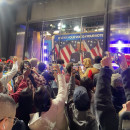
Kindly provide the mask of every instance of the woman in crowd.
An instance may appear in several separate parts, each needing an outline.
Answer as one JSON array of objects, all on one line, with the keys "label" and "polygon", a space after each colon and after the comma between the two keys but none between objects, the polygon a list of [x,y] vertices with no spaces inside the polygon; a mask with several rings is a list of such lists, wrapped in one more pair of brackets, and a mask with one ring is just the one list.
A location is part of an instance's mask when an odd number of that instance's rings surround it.
[{"label": "woman in crowd", "polygon": [[32,130],[66,130],[68,129],[67,120],[65,115],[65,111],[64,109],[65,105],[65,101],[67,93],[67,88],[64,75],[62,75],[60,70],[58,66],[56,67],[58,74],[58,81],[57,81],[59,86],[58,87],[58,93],[56,98],[52,100],[50,95],[47,90],[43,87],[39,87],[37,91],[35,92],[34,99],[34,103],[37,111],[38,112],[32,115],[31,114],[31,119],[29,124],[29,128]]}]

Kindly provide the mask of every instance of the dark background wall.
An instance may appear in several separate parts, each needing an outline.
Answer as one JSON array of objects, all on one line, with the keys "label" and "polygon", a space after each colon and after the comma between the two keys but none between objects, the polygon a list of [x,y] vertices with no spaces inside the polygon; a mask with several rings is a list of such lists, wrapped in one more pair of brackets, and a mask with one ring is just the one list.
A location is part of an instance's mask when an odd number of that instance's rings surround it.
[{"label": "dark background wall", "polygon": [[14,48],[15,46],[14,47],[15,43],[15,17],[14,15],[15,13],[13,9],[13,6],[6,4],[1,4],[0,7],[0,35],[1,33],[0,38],[0,57],[6,57],[6,58],[10,56],[11,55],[13,55]]},{"label": "dark background wall", "polygon": [[[69,18],[85,16],[94,16],[100,14],[105,14],[106,8],[106,1],[108,0],[37,0],[37,2],[33,2],[36,0],[26,0],[11,0],[14,1],[14,4],[0,4],[0,57],[9,57],[10,55],[14,55],[16,34],[16,25],[20,24],[24,24],[38,21],[49,20],[54,20],[64,18]],[[126,10],[129,9],[130,5],[130,0],[109,0],[109,8],[110,12],[113,12],[118,10],[118,12],[122,11],[122,9]],[[27,16],[29,16],[28,22],[27,20]],[[21,2],[19,3],[15,2],[17,1]]]}]

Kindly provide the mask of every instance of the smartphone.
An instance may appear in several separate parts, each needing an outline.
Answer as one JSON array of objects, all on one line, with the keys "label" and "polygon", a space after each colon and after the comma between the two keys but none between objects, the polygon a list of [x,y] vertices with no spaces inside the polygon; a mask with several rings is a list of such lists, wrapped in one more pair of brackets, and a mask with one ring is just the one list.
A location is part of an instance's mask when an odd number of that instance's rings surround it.
[{"label": "smartphone", "polygon": [[29,61],[24,61],[24,69],[26,69],[26,71],[29,66]]},{"label": "smartphone", "polygon": [[120,57],[119,59],[120,55],[119,53],[115,53],[114,56],[114,60],[116,63],[120,63]]}]

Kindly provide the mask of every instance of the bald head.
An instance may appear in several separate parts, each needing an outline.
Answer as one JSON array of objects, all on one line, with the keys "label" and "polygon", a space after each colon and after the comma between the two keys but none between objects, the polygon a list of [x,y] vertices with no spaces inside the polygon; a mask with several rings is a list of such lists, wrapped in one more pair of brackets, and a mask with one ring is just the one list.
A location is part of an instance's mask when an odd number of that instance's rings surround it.
[{"label": "bald head", "polygon": [[8,117],[14,117],[16,113],[16,104],[12,98],[6,94],[0,93],[0,119],[2,119]]}]

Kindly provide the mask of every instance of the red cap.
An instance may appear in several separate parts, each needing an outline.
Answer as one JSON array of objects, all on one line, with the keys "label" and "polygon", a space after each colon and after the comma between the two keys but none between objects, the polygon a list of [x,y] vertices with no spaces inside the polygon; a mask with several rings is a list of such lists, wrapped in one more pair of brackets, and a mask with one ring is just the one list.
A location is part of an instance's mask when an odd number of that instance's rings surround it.
[{"label": "red cap", "polygon": [[13,61],[9,59],[7,61],[8,64],[9,62],[13,63]]},{"label": "red cap", "polygon": [[128,65],[130,65],[130,55],[125,55],[126,59]]}]

